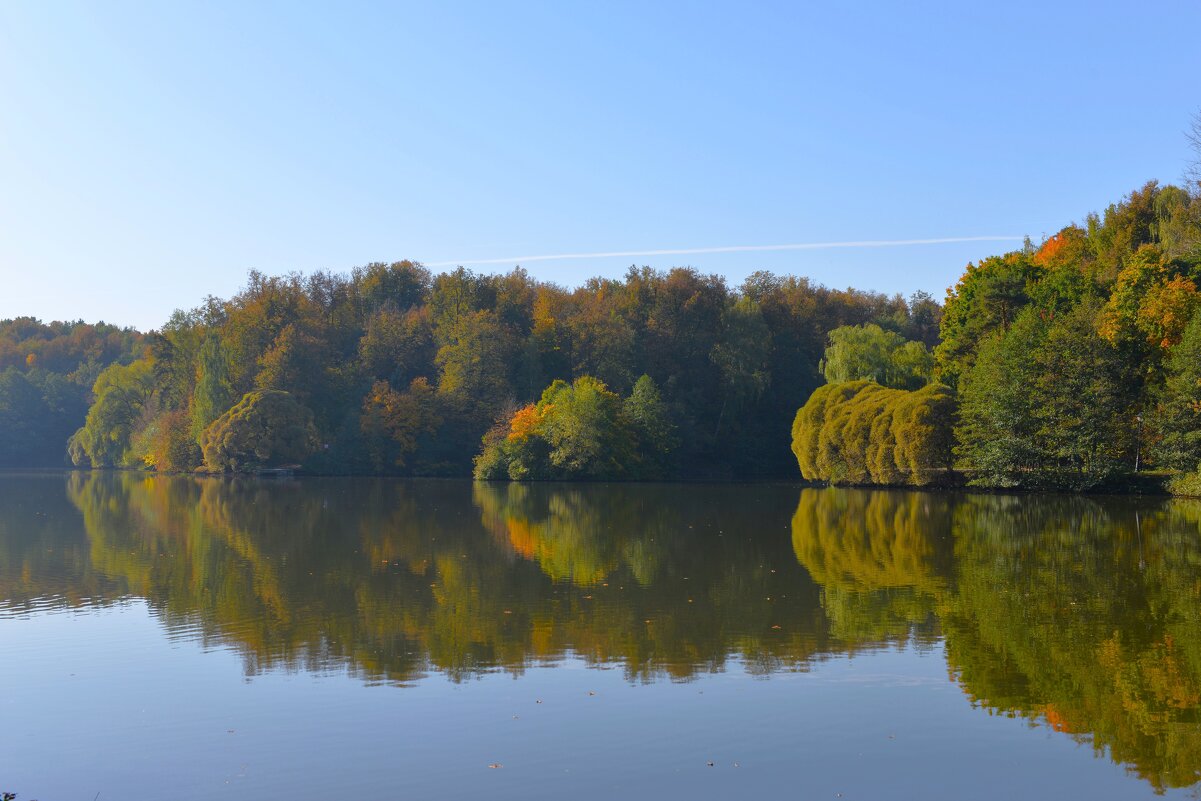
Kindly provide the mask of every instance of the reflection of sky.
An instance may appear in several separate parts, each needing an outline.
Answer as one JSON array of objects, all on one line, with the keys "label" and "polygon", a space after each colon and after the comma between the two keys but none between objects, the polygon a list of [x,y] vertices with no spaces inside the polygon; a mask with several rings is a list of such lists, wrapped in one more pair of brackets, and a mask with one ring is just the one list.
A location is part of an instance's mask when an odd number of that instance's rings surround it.
[{"label": "reflection of sky", "polygon": [[948,676],[942,647],[888,649],[820,660],[807,672],[751,676],[733,662],[728,670],[682,682],[631,683],[620,670],[590,668],[570,657],[555,667],[532,667],[519,677],[497,672],[458,684],[436,674],[407,687],[371,686],[338,670],[316,674],[273,669],[247,679],[240,657],[228,648],[206,649],[193,639],[167,637],[143,601],[110,608],[38,614],[0,620],[0,719],[0,788],[28,798],[63,799],[91,797],[135,799],[286,798],[752,798],[756,797],[882,799],[1134,798],[1153,795],[1150,787],[1066,736],[972,707]]}]

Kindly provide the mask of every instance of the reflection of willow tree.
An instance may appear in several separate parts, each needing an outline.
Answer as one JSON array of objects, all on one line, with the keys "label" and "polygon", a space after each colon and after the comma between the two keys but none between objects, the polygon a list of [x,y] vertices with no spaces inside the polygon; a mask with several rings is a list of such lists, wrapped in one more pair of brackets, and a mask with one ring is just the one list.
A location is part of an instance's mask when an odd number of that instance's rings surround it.
[{"label": "reflection of willow tree", "polygon": [[496,669],[514,670],[574,653],[591,662],[621,664],[631,678],[678,677],[720,668],[734,655],[759,672],[802,667],[828,647],[815,586],[789,556],[784,538],[760,536],[762,531],[783,528],[794,496],[785,488],[708,487],[500,486],[475,490],[465,483],[322,480],[283,483],[98,473],[71,476],[68,495],[82,513],[90,546],[90,570],[142,598],[168,623],[238,649],[252,671],[275,665],[320,669],[344,666],[371,680],[408,681],[433,669],[457,679]]},{"label": "reflection of willow tree", "polygon": [[76,606],[82,603],[102,603],[122,597],[128,592],[125,583],[95,569],[89,557],[89,543],[77,513],[63,499],[61,475],[46,474],[22,476],[8,475],[0,484],[0,608],[20,610],[50,605]]},{"label": "reflection of willow tree", "polygon": [[[91,545],[91,563],[102,573],[123,579],[131,593],[144,597],[170,626],[197,627],[208,638],[239,643],[250,670],[279,659],[294,665],[320,666],[339,652],[317,620],[296,612],[286,582],[296,575],[283,573],[290,551],[302,552],[313,533],[313,518],[292,499],[272,498],[271,506],[289,512],[284,518],[268,521],[259,503],[267,499],[253,483],[210,481],[147,475],[75,474],[68,483],[69,496],[82,513]],[[230,516],[240,516],[238,526],[231,525]]]},{"label": "reflection of willow tree", "polygon": [[951,672],[973,702],[1000,713],[1021,715],[1088,742],[1151,783],[1157,789],[1195,784],[1201,775],[1201,502],[1105,500],[1060,496],[961,496],[898,492],[804,489],[793,522],[793,546],[798,559],[822,587],[822,601],[834,635],[844,638],[898,638],[924,627],[938,615]]},{"label": "reflection of willow tree", "polygon": [[941,598],[945,597],[950,569],[949,524],[951,505],[948,495],[876,490],[804,489],[792,522],[793,549],[798,560],[822,587],[822,604],[834,635],[849,642],[880,639],[903,639],[912,634],[921,642],[929,642],[936,631],[935,611]]},{"label": "reflection of willow tree", "polygon": [[954,520],[957,589],[943,617],[950,667],[970,697],[990,708],[1043,720],[1054,728],[1090,742],[1159,788],[1190,785],[1201,779],[1201,614],[1201,540],[1197,535],[1201,504],[1179,501],[1151,508],[1077,498],[1026,498],[972,496],[957,508]]}]

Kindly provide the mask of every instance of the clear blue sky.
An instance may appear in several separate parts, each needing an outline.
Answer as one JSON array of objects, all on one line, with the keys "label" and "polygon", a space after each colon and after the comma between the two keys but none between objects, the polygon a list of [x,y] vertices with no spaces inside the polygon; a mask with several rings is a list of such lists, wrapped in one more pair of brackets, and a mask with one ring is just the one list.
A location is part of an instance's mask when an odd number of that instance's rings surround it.
[{"label": "clear blue sky", "polygon": [[[961,3],[530,3],[72,2],[8,0],[0,12],[0,318],[23,315],[159,326],[174,309],[238,291],[248,271],[343,270],[375,260],[457,261],[485,272],[513,266],[473,262],[510,256],[865,240],[1049,234],[1152,179],[1177,183],[1190,154],[1183,133],[1201,104],[1201,2]],[[827,285],[942,295],[968,262],[1017,245],[978,242],[904,247],[623,257],[528,262],[531,274],[571,286],[592,275],[620,276],[632,262],[662,268],[685,264],[724,275],[735,285],[754,269],[808,275]]]}]

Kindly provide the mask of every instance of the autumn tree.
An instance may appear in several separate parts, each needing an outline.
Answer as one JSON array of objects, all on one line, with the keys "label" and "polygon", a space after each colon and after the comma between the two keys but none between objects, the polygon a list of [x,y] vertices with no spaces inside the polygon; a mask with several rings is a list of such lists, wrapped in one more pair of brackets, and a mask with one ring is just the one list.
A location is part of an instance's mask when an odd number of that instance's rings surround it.
[{"label": "autumn tree", "polygon": [[201,441],[205,466],[214,471],[250,472],[256,469],[301,462],[318,448],[318,442],[311,412],[286,392],[275,390],[257,390],[246,395],[204,431]]},{"label": "autumn tree", "polygon": [[593,376],[583,376],[570,383],[556,381],[546,388],[538,402],[521,408],[485,436],[483,450],[475,461],[475,477],[486,480],[655,478],[662,476],[677,441],[653,381],[645,376],[637,383],[635,392],[624,401]]},{"label": "autumn tree", "polygon": [[434,434],[441,422],[437,407],[435,391],[424,377],[413,379],[406,391],[398,392],[385,381],[376,381],[363,403],[361,427],[374,470],[381,471],[405,467],[407,459],[417,450],[422,437]]},{"label": "autumn tree", "polygon": [[366,321],[366,327],[358,343],[359,366],[365,374],[376,380],[387,380],[395,386],[403,386],[419,376],[432,377],[435,352],[432,324],[428,307],[414,307],[402,312],[389,305],[375,311]]}]

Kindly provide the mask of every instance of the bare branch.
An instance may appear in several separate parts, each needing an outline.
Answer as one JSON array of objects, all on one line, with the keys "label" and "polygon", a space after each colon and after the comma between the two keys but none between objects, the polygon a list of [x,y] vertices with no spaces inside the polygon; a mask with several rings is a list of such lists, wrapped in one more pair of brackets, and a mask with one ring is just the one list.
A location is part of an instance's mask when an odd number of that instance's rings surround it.
[{"label": "bare branch", "polygon": [[1185,179],[1196,191],[1201,192],[1201,110],[1193,116],[1189,129],[1185,133],[1186,138],[1195,156],[1187,165],[1185,171]]}]

